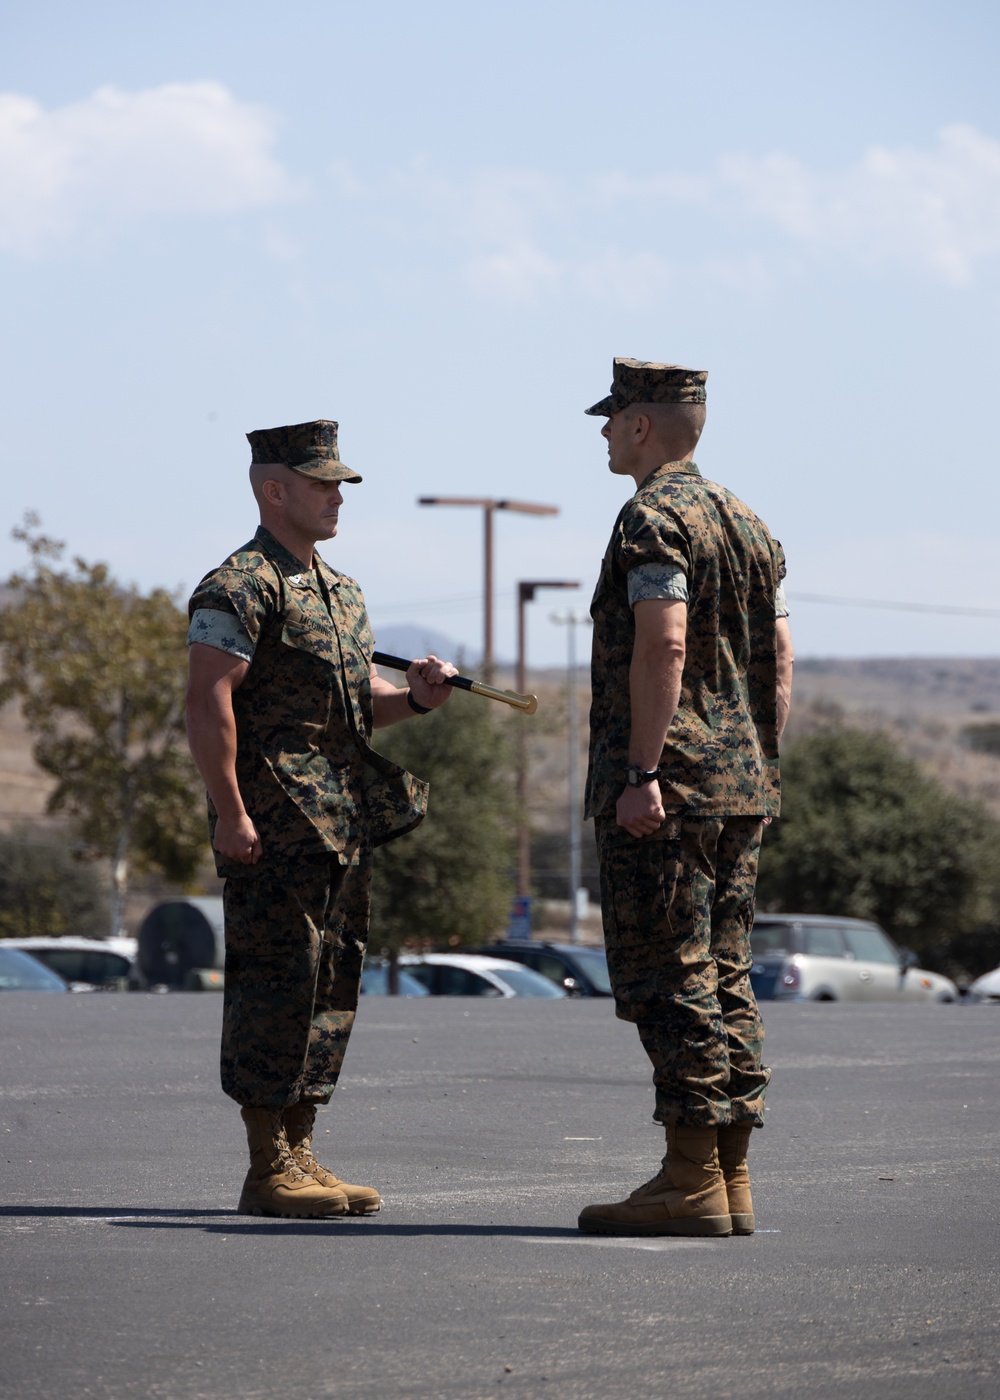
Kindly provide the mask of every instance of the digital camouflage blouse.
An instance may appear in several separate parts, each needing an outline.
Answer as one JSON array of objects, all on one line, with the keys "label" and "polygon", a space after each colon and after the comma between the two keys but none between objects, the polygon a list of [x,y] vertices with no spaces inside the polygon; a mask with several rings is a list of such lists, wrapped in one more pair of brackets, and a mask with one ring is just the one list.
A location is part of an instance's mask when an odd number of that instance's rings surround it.
[{"label": "digital camouflage blouse", "polygon": [[[426,811],[427,787],[370,748],[373,715],[370,673],[374,642],[361,589],[354,580],[333,570],[315,554],[313,568],[307,568],[261,526],[252,539],[201,580],[189,602],[190,641],[220,646],[250,660],[249,670],[233,697],[237,734],[237,778],[244,804],[261,837],[264,854],[259,866],[249,867],[216,859],[220,875],[245,875],[301,855],[334,853],[343,864],[354,864],[365,843],[377,845],[415,827]],[[212,613],[227,614],[239,624],[227,634],[241,641],[219,641],[227,626],[213,627]],[[209,801],[210,823],[214,830],[215,814]]]},{"label": "digital camouflage blouse", "polygon": [[775,597],[785,570],[782,548],[748,507],[725,488],[703,479],[694,463],[667,463],[652,473],[623,508],[615,522],[592,603],[593,633],[591,735],[586,810],[588,816],[612,814],[624,786],[630,730],[629,674],[635,631],[627,577],[635,567],[661,566],[668,573],[679,569],[686,579],[688,616],[686,654],[680,702],[663,745],[661,788],[666,809],[686,808],[705,815],[776,815],[779,804],[776,676]]}]

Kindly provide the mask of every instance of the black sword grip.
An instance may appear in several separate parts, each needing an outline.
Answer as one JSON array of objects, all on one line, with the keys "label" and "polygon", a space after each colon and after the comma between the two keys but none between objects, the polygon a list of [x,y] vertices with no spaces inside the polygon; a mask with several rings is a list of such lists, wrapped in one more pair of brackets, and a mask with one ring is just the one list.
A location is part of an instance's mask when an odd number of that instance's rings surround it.
[{"label": "black sword grip", "polygon": [[[406,672],[411,664],[410,660],[375,650],[372,659],[374,664],[401,671]],[[472,689],[473,681],[467,677],[459,676],[447,677],[445,683],[453,687],[468,690]]]}]

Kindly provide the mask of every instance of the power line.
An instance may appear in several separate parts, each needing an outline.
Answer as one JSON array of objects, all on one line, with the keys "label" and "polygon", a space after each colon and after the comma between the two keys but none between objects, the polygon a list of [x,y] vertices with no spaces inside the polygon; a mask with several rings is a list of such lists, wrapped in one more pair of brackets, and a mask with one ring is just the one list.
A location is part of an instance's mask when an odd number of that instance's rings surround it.
[{"label": "power line", "polygon": [[880,609],[898,610],[922,613],[932,613],[961,616],[1000,618],[1000,609],[979,608],[948,605],[839,597],[835,596],[803,593],[788,594],[789,601]]},{"label": "power line", "polygon": [[[787,594],[789,601],[799,603],[813,603],[826,605],[986,618],[1000,618],[1000,609],[968,607],[963,606],[857,598],[795,592]],[[446,609],[460,610],[481,604],[483,593],[478,593],[425,599],[413,598],[407,601],[371,605],[370,612],[381,618],[393,613],[409,614]],[[513,600],[502,596],[496,604],[503,610],[514,607]]]},{"label": "power line", "polygon": [[[393,613],[408,615],[418,612],[447,609],[458,611],[468,611],[472,606],[481,607],[484,594],[480,591],[479,593],[431,599],[412,598],[408,601],[380,604],[376,601],[368,604],[369,615],[382,619]],[[500,596],[496,601],[497,610],[511,612],[516,605],[514,597]]]}]

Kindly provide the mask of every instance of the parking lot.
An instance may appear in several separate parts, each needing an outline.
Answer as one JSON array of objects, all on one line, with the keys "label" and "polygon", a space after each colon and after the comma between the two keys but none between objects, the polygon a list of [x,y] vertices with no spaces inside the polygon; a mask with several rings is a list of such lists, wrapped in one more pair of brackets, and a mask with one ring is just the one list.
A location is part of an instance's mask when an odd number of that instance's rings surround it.
[{"label": "parking lot", "polygon": [[650,1397],[991,1397],[998,1392],[1000,1333],[997,1308],[1000,1012],[993,1006],[766,1005],[767,1059],[774,1069],[767,1126],[752,1145],[758,1234],[729,1240],[618,1240],[578,1235],[575,1215],[587,1201],[615,1198],[653,1173],[663,1147],[636,1033],[602,1000],[365,999],[336,1103],[318,1120],[320,1153],[349,1178],[378,1185],[386,1206],[374,1219],[320,1223],[244,1218],[233,1214],[247,1156],[237,1109],[218,1091],[216,1063],[221,997],[191,994],[48,997],[17,993],[2,999],[3,1344],[0,1395],[182,1400],[403,1396],[470,1400],[507,1394],[563,1400]]}]

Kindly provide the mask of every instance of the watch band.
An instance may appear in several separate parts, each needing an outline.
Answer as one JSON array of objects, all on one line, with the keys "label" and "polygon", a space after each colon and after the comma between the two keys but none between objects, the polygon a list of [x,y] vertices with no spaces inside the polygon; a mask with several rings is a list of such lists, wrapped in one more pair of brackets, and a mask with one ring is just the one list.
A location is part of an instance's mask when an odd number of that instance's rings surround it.
[{"label": "watch band", "polygon": [[413,697],[412,692],[407,690],[407,702],[409,706],[416,714],[421,715],[430,713],[430,707],[425,707],[416,702]]},{"label": "watch band", "polygon": [[659,766],[651,770],[646,770],[635,764],[629,764],[626,768],[626,785],[633,787],[639,787],[655,781],[659,778],[661,771]]}]

